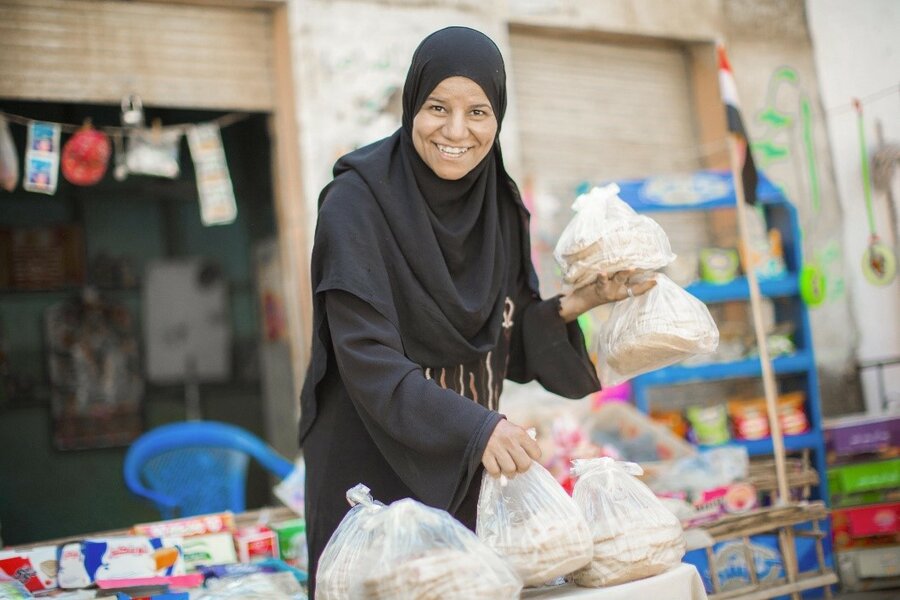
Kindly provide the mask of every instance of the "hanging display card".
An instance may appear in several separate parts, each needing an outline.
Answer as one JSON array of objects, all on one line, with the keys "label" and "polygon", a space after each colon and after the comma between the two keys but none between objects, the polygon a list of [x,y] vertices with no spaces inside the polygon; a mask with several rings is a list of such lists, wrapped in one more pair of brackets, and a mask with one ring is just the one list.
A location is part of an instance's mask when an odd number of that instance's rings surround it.
[{"label": "hanging display card", "polygon": [[209,123],[191,127],[187,133],[188,142],[195,169],[201,212],[201,218],[204,226],[229,224],[234,221],[237,215],[237,209],[232,185],[223,148],[219,126]]},{"label": "hanging display card", "polygon": [[28,127],[28,136],[23,186],[25,190],[52,195],[56,192],[58,178],[60,147],[60,124],[32,121]]}]

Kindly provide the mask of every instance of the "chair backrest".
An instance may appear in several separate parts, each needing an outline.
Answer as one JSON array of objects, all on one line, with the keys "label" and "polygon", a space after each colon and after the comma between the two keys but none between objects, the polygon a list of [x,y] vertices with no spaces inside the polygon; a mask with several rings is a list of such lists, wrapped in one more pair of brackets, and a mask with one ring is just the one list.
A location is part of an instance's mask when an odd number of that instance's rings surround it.
[{"label": "chair backrest", "polygon": [[283,479],[293,470],[293,464],[253,434],[235,425],[211,421],[191,421],[168,424],[154,429],[140,436],[127,451],[124,463],[124,477],[127,486],[134,494],[152,500],[164,519],[230,510],[236,512],[244,511],[247,466],[251,457],[267,470]]}]

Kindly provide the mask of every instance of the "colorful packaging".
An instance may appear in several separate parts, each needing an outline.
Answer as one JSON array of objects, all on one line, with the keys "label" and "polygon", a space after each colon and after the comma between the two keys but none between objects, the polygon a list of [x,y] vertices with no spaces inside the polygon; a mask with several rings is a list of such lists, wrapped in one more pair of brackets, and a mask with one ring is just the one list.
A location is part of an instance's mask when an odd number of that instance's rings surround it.
[{"label": "colorful packaging", "polygon": [[275,531],[277,538],[280,558],[289,565],[306,570],[308,565],[307,548],[306,542],[305,523],[304,519],[295,519],[284,522],[273,524],[271,528]]},{"label": "colorful packaging", "polygon": [[233,533],[235,529],[234,515],[230,511],[185,518],[133,525],[132,534],[153,537],[185,537],[210,534],[215,534],[224,532]]},{"label": "colorful packaging", "polygon": [[194,571],[201,565],[215,565],[232,564],[237,562],[237,556],[233,537],[230,532],[225,532],[205,535],[192,536],[183,539],[182,545],[185,567],[187,571]]},{"label": "colorful packaging", "polygon": [[88,540],[67,544],[60,550],[59,577],[59,586],[65,588],[75,588],[86,587],[98,581],[146,577],[180,575],[185,574],[185,569],[180,538],[152,538],[133,536]]},{"label": "colorful packaging", "polygon": [[43,546],[27,550],[0,551],[0,570],[19,581],[30,591],[40,591],[52,589],[58,587],[57,575],[58,571],[57,546]]},{"label": "colorful packaging", "polygon": [[687,417],[691,425],[693,434],[698,445],[719,445],[730,441],[730,436],[727,421],[727,412],[724,405],[714,405],[709,407],[697,406],[692,406],[687,409]]},{"label": "colorful packaging", "polygon": [[278,540],[274,531],[263,525],[255,525],[239,528],[234,537],[240,562],[251,562],[268,558],[279,558]]},{"label": "colorful packaging", "polygon": [[[731,400],[728,404],[728,409],[732,419],[735,438],[743,440],[756,440],[770,437],[770,431],[765,397],[746,400]],[[798,435],[809,431],[809,422],[804,410],[805,394],[801,390],[780,395],[777,401],[779,421],[783,435]]]}]

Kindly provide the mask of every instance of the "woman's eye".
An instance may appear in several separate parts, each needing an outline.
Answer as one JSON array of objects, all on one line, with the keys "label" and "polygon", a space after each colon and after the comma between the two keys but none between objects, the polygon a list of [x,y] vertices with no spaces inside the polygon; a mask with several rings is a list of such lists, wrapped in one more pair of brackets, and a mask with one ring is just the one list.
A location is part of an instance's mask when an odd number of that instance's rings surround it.
[{"label": "woman's eye", "polygon": [[445,110],[443,106],[438,105],[434,105],[430,108],[434,111],[437,112],[444,112]]}]

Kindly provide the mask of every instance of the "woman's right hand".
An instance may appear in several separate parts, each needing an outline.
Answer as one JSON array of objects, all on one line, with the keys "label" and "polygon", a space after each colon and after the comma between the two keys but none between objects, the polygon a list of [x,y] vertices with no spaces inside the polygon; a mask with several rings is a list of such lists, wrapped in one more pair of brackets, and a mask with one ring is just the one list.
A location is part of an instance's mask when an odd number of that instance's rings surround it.
[{"label": "woman's right hand", "polygon": [[502,474],[509,478],[513,477],[518,473],[523,473],[530,467],[532,460],[540,459],[541,453],[540,448],[536,441],[530,437],[525,429],[512,423],[505,419],[501,419],[489,439],[482,458],[482,463],[489,474],[494,477],[498,477]]}]

